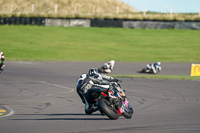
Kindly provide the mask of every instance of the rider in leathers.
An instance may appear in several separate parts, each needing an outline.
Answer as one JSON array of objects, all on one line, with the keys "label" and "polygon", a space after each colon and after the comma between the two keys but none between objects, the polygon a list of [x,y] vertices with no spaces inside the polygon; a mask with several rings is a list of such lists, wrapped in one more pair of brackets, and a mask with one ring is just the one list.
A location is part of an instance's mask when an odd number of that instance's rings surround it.
[{"label": "rider in leathers", "polygon": [[86,114],[90,114],[97,110],[97,106],[93,105],[94,104],[89,104],[88,101],[89,97],[87,97],[87,95],[88,89],[97,87],[97,85],[99,89],[108,89],[110,86],[110,82],[116,82],[119,80],[114,78],[98,72],[95,68],[93,68],[89,70],[88,74],[83,74],[81,75],[79,80],[78,81],[77,88],[77,92],[82,100],[82,101],[85,105],[85,112]]},{"label": "rider in leathers", "polygon": [[151,71],[152,69],[152,73],[155,74],[161,71],[162,67],[161,69],[161,62],[155,62],[157,63],[147,64],[147,69],[148,67]]},{"label": "rider in leathers", "polygon": [[0,51],[0,74],[2,72],[5,67],[4,60],[5,60],[4,57],[3,52]]},{"label": "rider in leathers", "polygon": [[116,61],[112,60],[111,61],[104,63],[104,65],[99,68],[98,67],[98,72],[105,73],[111,73],[112,72],[114,68],[115,62]]}]

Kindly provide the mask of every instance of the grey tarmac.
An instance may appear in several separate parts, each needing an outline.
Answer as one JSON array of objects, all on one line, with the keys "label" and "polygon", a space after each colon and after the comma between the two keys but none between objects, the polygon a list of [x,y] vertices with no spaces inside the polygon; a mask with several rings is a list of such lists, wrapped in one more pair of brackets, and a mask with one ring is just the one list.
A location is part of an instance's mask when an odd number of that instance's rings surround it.
[{"label": "grey tarmac", "polygon": [[[117,120],[111,120],[97,112],[91,115],[86,115],[84,112],[84,106],[81,101],[76,92],[76,84],[80,74],[88,72],[89,68],[96,68],[102,65],[105,62],[56,62],[50,61],[46,62],[32,61],[7,61],[5,70],[0,75],[0,106],[6,106],[13,110],[13,114],[6,117],[0,117],[0,132],[5,133],[86,133],[149,133],[200,133],[200,81],[178,80],[151,79],[123,78],[121,84],[127,95],[131,105],[133,106],[134,110],[133,118],[129,120],[121,117]],[[190,75],[191,63],[162,63],[163,70],[159,75]],[[152,62],[116,62],[116,66],[112,74],[141,74],[137,73],[147,64]]]}]

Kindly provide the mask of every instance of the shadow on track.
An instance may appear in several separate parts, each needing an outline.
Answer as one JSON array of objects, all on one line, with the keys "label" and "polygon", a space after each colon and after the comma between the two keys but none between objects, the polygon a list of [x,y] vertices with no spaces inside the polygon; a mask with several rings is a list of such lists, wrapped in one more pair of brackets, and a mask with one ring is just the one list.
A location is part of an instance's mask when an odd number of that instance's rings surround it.
[{"label": "shadow on track", "polygon": [[73,113],[69,114],[16,114],[14,115],[31,116],[89,116],[90,118],[79,118],[81,117],[77,118],[70,118],[72,117],[68,118],[39,118],[37,119],[38,118],[25,119],[27,118],[23,119],[11,119],[14,120],[111,120],[108,118],[91,118],[93,116],[101,116],[101,114],[93,114],[89,115],[83,114],[78,114]]},{"label": "shadow on track", "polygon": [[77,113],[63,114],[40,114],[34,113],[36,114],[14,114],[17,115],[23,115],[23,116],[27,115],[31,116],[29,115],[36,115],[41,116],[39,115],[50,116],[57,116],[68,115],[71,116],[69,115],[76,116],[90,116],[95,115],[93,116],[100,115],[102,114],[93,114],[89,115],[85,114]]}]

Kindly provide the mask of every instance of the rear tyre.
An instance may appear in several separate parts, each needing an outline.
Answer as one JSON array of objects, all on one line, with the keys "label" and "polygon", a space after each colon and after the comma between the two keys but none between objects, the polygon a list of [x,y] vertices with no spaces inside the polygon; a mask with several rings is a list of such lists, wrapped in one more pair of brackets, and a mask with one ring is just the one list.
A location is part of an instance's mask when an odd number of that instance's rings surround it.
[{"label": "rear tyre", "polygon": [[139,72],[144,73],[145,73],[145,70],[143,69]]},{"label": "rear tyre", "polygon": [[143,68],[141,71],[141,73],[146,73],[148,68],[146,67],[147,68]]},{"label": "rear tyre", "polygon": [[99,102],[98,105],[98,107],[100,110],[102,112],[106,115],[112,120],[115,120],[119,118],[119,115],[117,110],[111,106],[110,102],[107,100],[103,98],[102,98],[97,102]]}]

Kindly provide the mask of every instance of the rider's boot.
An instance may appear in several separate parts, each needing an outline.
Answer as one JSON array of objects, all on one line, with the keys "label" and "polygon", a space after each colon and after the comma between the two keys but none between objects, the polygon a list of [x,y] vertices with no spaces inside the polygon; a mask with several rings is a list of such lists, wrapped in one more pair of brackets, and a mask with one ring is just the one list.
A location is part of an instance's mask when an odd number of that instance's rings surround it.
[{"label": "rider's boot", "polygon": [[87,109],[85,109],[85,113],[89,115],[98,110],[97,106],[95,106],[89,105],[91,106]]}]

